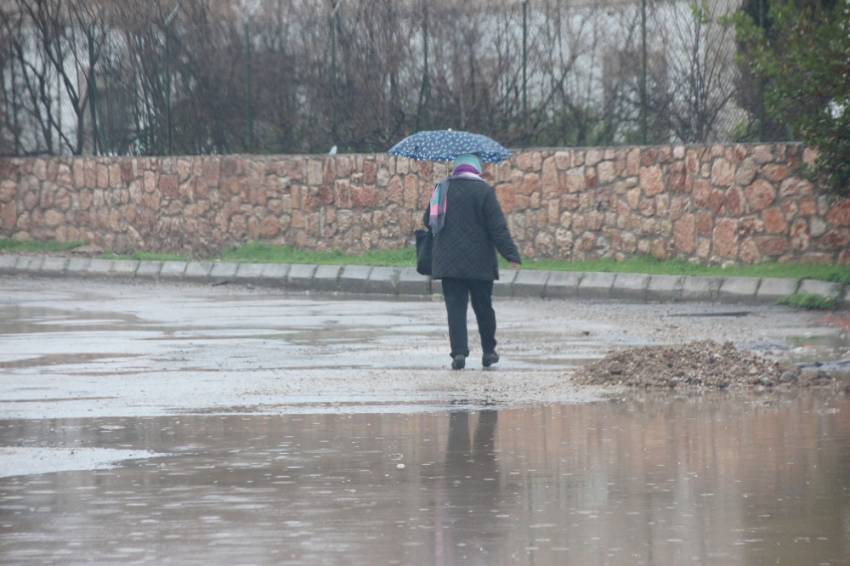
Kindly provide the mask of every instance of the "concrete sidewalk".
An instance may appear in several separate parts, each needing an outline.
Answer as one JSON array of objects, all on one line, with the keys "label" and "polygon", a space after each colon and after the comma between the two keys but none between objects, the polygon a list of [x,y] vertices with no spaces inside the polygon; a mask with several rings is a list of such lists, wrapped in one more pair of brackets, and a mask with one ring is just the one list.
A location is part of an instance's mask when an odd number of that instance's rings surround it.
[{"label": "concrete sidewalk", "polygon": [[[0,255],[0,274],[52,277],[155,280],[219,285],[230,283],[329,293],[370,294],[397,296],[428,296],[442,292],[439,284],[409,268],[327,265],[252,263],[114,260],[81,257]],[[552,272],[532,270],[505,271],[493,290],[497,296],[547,299],[570,298],[612,299],[645,302],[710,301],[728,303],[767,304],[774,303],[796,292],[837,299],[841,308],[850,308],[850,286],[810,279],[686,276],[588,272]]]}]

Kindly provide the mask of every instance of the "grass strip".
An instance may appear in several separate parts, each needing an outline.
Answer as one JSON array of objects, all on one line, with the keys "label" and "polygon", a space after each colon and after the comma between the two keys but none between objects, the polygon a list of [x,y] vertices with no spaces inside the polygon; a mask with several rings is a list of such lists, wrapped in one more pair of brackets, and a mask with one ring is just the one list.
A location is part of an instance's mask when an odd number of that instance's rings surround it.
[{"label": "grass strip", "polygon": [[122,260],[156,261],[188,261],[187,257],[182,255],[170,253],[149,252],[141,251],[137,251],[126,254],[106,253],[100,255],[101,259]]},{"label": "grass strip", "polygon": [[838,302],[836,298],[826,297],[817,294],[795,293],[779,301],[780,304],[808,310],[833,310],[837,308]]},{"label": "grass strip", "polygon": [[85,244],[82,242],[30,241],[20,241],[9,239],[0,239],[0,253],[14,253],[18,252],[29,253],[43,253],[69,251]]}]

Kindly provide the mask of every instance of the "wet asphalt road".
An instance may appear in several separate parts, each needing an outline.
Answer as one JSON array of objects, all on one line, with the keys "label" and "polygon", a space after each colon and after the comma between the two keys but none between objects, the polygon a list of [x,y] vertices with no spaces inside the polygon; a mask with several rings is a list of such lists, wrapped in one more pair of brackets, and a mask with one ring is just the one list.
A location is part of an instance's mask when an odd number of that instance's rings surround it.
[{"label": "wet asphalt road", "polygon": [[716,305],[629,305],[610,303],[497,301],[503,362],[493,371],[482,371],[475,351],[468,371],[450,372],[442,303],[363,300],[276,294],[241,288],[213,288],[0,278],[0,563],[148,563],[285,564],[849,564],[850,553],[850,401],[845,397],[805,392],[780,396],[649,397],[599,401],[601,392],[571,385],[570,369],[613,348],[711,337],[797,359],[846,356],[847,339],[812,315],[778,308],[745,308],[746,316],[715,316],[743,309]]}]

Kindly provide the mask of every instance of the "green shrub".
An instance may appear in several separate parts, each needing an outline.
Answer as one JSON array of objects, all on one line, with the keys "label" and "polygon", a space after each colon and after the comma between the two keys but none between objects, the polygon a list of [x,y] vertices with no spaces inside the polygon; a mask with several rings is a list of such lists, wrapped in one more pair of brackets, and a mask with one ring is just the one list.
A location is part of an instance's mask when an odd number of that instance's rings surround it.
[{"label": "green shrub", "polygon": [[838,305],[837,299],[815,294],[795,293],[779,301],[780,304],[810,310],[834,310]]}]

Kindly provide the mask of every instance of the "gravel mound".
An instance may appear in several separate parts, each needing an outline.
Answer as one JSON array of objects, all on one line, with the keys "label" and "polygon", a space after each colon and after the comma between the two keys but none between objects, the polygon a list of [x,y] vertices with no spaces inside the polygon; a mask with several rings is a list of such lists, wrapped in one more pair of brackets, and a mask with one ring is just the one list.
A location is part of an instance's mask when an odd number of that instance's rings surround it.
[{"label": "gravel mound", "polygon": [[738,350],[731,342],[720,343],[712,340],[690,342],[684,345],[641,347],[610,353],[602,359],[585,366],[578,371],[576,378],[579,383],[591,385],[613,385],[644,388],[658,388],[671,389],[691,387],[713,389],[724,389],[732,387],[794,387],[829,386],[834,384],[836,380],[826,372],[815,369],[802,370],[794,364],[769,360],[755,353]]}]

